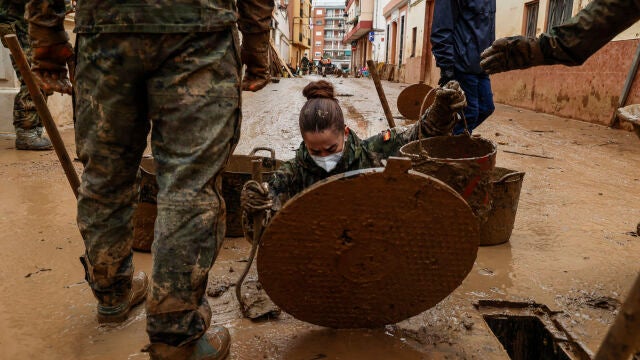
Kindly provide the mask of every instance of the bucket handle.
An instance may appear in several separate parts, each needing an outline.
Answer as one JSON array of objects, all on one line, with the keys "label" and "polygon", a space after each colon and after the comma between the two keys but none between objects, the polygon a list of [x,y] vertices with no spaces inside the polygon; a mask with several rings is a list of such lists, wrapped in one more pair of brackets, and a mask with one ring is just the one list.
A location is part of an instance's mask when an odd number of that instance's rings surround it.
[{"label": "bucket handle", "polygon": [[267,147],[255,147],[249,154],[249,156],[255,156],[255,154],[259,151],[268,151],[272,160],[275,160],[275,150],[271,148]]}]

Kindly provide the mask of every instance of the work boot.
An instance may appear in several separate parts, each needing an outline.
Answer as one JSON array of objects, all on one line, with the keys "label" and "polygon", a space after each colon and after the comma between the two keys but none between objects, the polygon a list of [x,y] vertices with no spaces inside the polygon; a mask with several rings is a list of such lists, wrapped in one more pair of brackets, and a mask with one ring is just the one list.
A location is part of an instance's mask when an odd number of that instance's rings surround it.
[{"label": "work boot", "polygon": [[150,354],[150,360],[220,360],[224,359],[228,356],[230,345],[230,335],[227,329],[222,326],[214,326],[203,336],[194,343],[186,346],[176,347],[161,343],[154,343],[146,346],[142,351]]},{"label": "work boot", "polygon": [[43,127],[36,127],[31,129],[26,129],[16,128],[16,135],[15,148],[18,150],[51,150],[53,147],[50,141],[43,133]]},{"label": "work boot", "polygon": [[265,87],[270,80],[269,65],[269,46],[270,48],[269,32],[253,33],[243,34],[241,57],[243,63],[247,66],[244,78],[242,84],[242,90],[255,92]]},{"label": "work boot", "polygon": [[129,296],[129,300],[125,303],[113,306],[105,306],[98,304],[98,310],[97,314],[98,322],[102,324],[109,323],[120,323],[127,319],[129,312],[137,305],[141,303],[145,300],[148,290],[149,283],[147,275],[143,272],[140,272],[133,277],[131,290]]}]

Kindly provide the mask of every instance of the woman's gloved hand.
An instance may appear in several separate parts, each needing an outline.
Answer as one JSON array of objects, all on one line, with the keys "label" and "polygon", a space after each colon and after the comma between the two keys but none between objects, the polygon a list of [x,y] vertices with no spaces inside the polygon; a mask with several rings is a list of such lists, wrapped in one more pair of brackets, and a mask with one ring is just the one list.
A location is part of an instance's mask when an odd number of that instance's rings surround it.
[{"label": "woman's gloved hand", "polygon": [[447,83],[441,88],[435,89],[436,95],[434,101],[422,117],[421,122],[425,133],[430,136],[449,135],[456,123],[455,113],[462,110],[467,104],[464,92],[457,81],[453,80]]},{"label": "woman's gloved hand", "polygon": [[251,180],[247,182],[244,186],[241,192],[241,204],[242,210],[250,216],[263,211],[272,209],[273,201],[268,190],[268,184],[265,183],[261,184],[259,182]]}]

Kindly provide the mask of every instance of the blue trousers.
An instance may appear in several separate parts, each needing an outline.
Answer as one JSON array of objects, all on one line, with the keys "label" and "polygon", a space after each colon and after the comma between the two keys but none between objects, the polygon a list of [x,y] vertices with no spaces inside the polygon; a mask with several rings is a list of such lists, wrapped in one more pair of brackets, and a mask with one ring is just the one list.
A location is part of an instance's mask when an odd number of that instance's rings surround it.
[{"label": "blue trousers", "polygon": [[[492,114],[495,109],[489,76],[485,74],[474,74],[459,72],[455,71],[455,79],[459,82],[461,87],[465,93],[466,99],[468,104],[464,111],[469,131],[471,132]],[[461,121],[455,125],[453,132],[455,136],[464,132],[464,122]]]}]

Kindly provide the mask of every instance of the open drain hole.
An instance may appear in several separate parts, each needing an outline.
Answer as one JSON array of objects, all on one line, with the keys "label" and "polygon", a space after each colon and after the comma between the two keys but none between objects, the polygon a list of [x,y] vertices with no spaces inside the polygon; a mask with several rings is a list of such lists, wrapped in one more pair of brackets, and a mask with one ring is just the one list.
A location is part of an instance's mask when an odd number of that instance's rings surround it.
[{"label": "open drain hole", "polygon": [[474,305],[480,313],[488,326],[512,360],[591,360],[592,354],[563,326],[565,315],[560,311],[552,311],[545,305],[532,302],[517,302],[487,299],[478,301]]},{"label": "open drain hole", "polygon": [[512,360],[572,360],[557,342],[549,330],[545,326],[539,318],[534,316],[515,316],[493,315],[484,315],[483,318],[505,349]]}]

